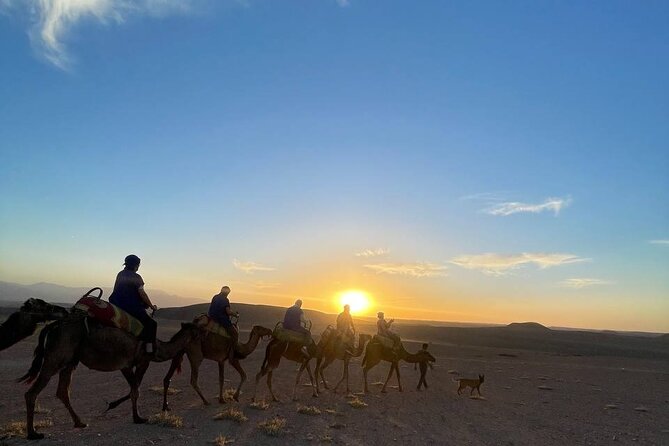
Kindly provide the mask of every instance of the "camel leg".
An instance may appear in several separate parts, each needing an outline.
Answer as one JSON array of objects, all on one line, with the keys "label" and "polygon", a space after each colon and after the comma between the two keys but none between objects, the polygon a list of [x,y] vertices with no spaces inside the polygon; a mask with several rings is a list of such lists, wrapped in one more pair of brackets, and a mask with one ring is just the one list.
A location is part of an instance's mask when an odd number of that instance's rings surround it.
[{"label": "camel leg", "polygon": [[46,386],[56,371],[48,371],[43,367],[34,383],[25,394],[25,398],[27,413],[27,439],[34,440],[44,439],[44,435],[35,431],[34,426],[34,413],[36,400],[38,395]]},{"label": "camel leg", "polygon": [[231,360],[230,361],[231,365],[237,370],[240,376],[240,382],[234,395],[233,398],[235,401],[239,402],[239,397],[241,389],[243,384],[246,380],[247,376],[240,363],[238,359],[233,359]]},{"label": "camel leg", "polygon": [[165,376],[163,380],[163,404],[162,411],[169,411],[170,409],[168,401],[168,393],[171,382],[171,379],[175,372],[181,365],[183,359],[183,355],[179,355],[173,359],[171,363],[170,368]]},{"label": "camel leg", "polygon": [[226,402],[224,396],[224,362],[218,362],[219,382],[219,403],[222,404]]},{"label": "camel leg", "polygon": [[133,368],[125,368],[121,370],[123,374],[131,389],[130,393],[131,397],[133,417],[133,422],[137,424],[142,424],[147,422],[148,420],[144,418],[139,415],[137,402],[139,395],[139,391],[136,377],[132,369]]},{"label": "camel leg", "polygon": [[403,390],[401,382],[400,372],[398,362],[395,362],[394,365],[395,370],[397,378],[398,384],[398,388],[399,392],[403,392]]},{"label": "camel leg", "polygon": [[75,366],[68,366],[60,371],[59,377],[59,381],[56,395],[64,404],[71,416],[74,423],[74,428],[84,428],[88,426],[81,421],[71,405],[70,398],[70,385],[72,376]]},{"label": "camel leg", "polygon": [[[300,378],[303,372],[306,367],[307,362],[303,362],[300,367],[296,376],[296,377],[292,398],[292,400],[295,401],[297,400],[296,394],[298,385],[299,385]],[[311,376],[311,371],[310,374]]]},{"label": "camel leg", "polygon": [[347,392],[347,393],[351,393],[350,392],[348,385],[348,360],[344,358],[343,363],[343,367],[342,376],[338,382],[337,383],[333,390],[333,393],[336,393],[339,387],[345,379],[346,380]]},{"label": "camel leg", "polygon": [[210,404],[201,391],[198,384],[199,368],[202,362],[202,358],[194,358],[189,355],[189,359],[191,370],[191,374],[190,383],[193,388],[200,397],[205,405],[209,405]]},{"label": "camel leg", "polygon": [[272,388],[272,380],[273,370],[270,370],[267,374],[267,382],[270,393],[272,397],[272,401],[276,402],[280,402],[280,401],[275,395]]},{"label": "camel leg", "polygon": [[[320,372],[321,378],[326,389],[330,389],[327,385],[326,378],[325,380],[324,370],[331,365],[334,360],[334,358],[329,357],[327,358],[326,358],[324,363],[321,365]],[[316,376],[317,382],[318,380],[318,373],[317,371]],[[336,388],[335,391],[336,393]]]},{"label": "camel leg", "polygon": [[305,364],[310,381],[312,389],[312,397],[318,397],[318,394],[316,388],[314,377],[312,373],[311,368],[308,359]]},{"label": "camel leg", "polygon": [[387,385],[393,374],[394,370],[394,363],[391,363],[391,364],[388,375],[386,381],[385,381],[381,391],[382,393],[386,393],[386,389]]},{"label": "camel leg", "polygon": [[364,392],[365,394],[369,393],[368,386],[368,377],[367,379],[368,371],[369,370],[366,366],[364,369],[363,367],[364,385]]}]

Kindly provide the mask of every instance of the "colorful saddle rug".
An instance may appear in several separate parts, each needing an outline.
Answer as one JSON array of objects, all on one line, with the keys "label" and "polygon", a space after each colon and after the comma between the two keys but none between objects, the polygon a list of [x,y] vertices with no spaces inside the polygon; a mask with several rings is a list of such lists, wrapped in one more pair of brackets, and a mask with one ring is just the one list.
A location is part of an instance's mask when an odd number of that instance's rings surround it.
[{"label": "colorful saddle rug", "polygon": [[221,325],[215,321],[206,314],[201,315],[196,317],[193,322],[195,324],[199,327],[207,331],[221,336],[227,338],[231,337],[230,336],[225,328]]},{"label": "colorful saddle rug", "polygon": [[286,329],[279,323],[275,328],[273,332],[273,337],[280,341],[285,342],[290,342],[297,343],[303,345],[308,345],[313,342],[310,335],[292,330]]},{"label": "colorful saddle rug", "polygon": [[77,309],[86,312],[92,318],[98,321],[103,325],[122,329],[135,336],[139,336],[143,329],[143,324],[137,319],[118,307],[104,300],[89,296],[84,296],[73,307]]}]

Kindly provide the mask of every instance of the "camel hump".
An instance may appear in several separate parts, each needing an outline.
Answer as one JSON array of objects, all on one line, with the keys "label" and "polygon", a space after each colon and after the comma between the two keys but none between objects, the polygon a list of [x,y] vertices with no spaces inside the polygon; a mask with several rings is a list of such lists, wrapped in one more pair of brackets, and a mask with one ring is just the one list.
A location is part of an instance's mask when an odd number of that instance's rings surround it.
[{"label": "camel hump", "polygon": [[391,338],[381,335],[378,334],[373,336],[372,342],[376,342],[384,347],[389,349],[393,349],[395,345],[394,341]]},{"label": "camel hump", "polygon": [[201,314],[192,321],[197,327],[205,330],[208,332],[216,334],[226,338],[230,338],[228,331],[221,325],[214,320],[206,314]]}]

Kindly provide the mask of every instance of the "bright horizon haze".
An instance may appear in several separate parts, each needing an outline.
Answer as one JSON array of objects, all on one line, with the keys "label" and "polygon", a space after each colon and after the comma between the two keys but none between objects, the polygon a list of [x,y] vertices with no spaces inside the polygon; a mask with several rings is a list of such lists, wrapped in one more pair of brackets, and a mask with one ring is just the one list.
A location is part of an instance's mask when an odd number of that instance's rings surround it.
[{"label": "bright horizon haze", "polygon": [[493,323],[532,321],[553,326],[669,332],[669,84],[669,3],[653,2],[528,3],[336,0],[289,1],[127,0],[0,0],[0,280],[22,283],[48,282],[71,286],[110,286],[127,253],[142,257],[141,274],[148,287],[206,301],[226,283],[232,288],[231,301],[289,306],[299,296],[306,307],[335,313],[341,305],[343,291],[357,291],[369,298],[360,315],[373,315],[380,310],[394,318]]}]

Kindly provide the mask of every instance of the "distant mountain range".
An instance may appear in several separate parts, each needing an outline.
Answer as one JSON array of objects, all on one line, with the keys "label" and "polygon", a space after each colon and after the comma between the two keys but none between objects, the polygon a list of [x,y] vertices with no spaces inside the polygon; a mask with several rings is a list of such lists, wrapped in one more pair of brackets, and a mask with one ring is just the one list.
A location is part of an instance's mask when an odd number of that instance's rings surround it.
[{"label": "distant mountain range", "polygon": [[[29,298],[34,297],[55,303],[72,304],[90,289],[82,287],[69,287],[56,284],[42,282],[29,285],[0,281],[0,314],[8,314]],[[520,333],[547,333],[558,331],[599,334],[611,336],[619,335],[657,338],[661,333],[630,332],[606,330],[597,330],[556,327],[549,328],[535,322],[514,322],[507,326],[492,324],[434,321],[425,321],[404,319],[396,321],[398,325],[404,326],[432,328],[448,327],[453,328],[501,328]],[[207,312],[208,302],[203,299],[189,298],[171,294],[161,290],[147,289],[152,300],[160,309],[156,317],[180,320],[188,320],[199,314]],[[251,323],[272,326],[283,317],[284,308],[267,305],[242,304],[234,302],[235,309],[242,314],[241,325],[247,325]],[[306,315],[313,320],[315,327],[322,328],[335,322],[334,315],[314,310],[305,310]],[[359,317],[359,324],[373,329],[375,318]],[[111,287],[103,287],[105,299],[111,292]],[[669,339],[669,334],[665,334],[662,339]]]},{"label": "distant mountain range", "polygon": [[[42,282],[28,285],[19,284],[10,282],[0,281],[0,306],[10,307],[8,304],[22,303],[29,298],[39,298],[50,302],[68,304],[73,303],[91,289],[86,287],[69,287],[56,284]],[[146,289],[150,296],[153,302],[160,307],[179,306],[202,302],[204,299],[188,298],[171,294],[161,290],[151,289]],[[111,287],[102,287],[104,292],[103,297],[106,298],[111,294]]]}]

